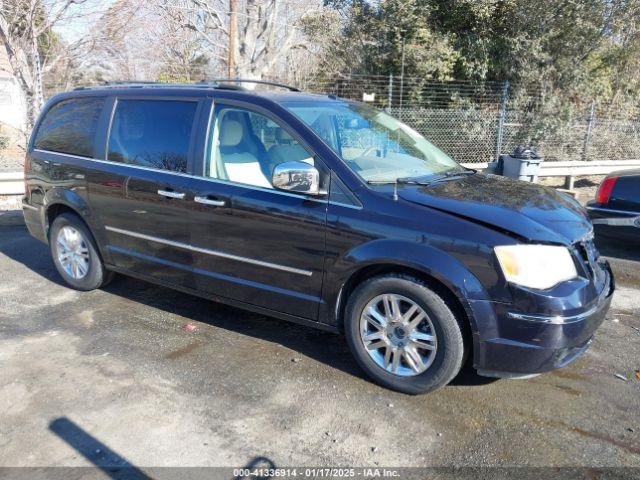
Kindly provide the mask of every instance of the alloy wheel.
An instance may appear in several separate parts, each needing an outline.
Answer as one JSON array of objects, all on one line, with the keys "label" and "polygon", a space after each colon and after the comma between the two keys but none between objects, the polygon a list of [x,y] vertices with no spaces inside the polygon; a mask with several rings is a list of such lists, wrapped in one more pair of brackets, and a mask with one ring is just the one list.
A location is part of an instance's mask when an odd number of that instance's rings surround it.
[{"label": "alloy wheel", "polygon": [[421,374],[429,368],[433,362],[437,348],[437,337],[432,323],[426,312],[414,301],[406,297],[395,294],[383,294],[375,297],[363,309],[360,319],[360,337],[368,354],[378,366],[390,373],[400,376],[413,376]]},{"label": "alloy wheel", "polygon": [[78,280],[84,278],[88,273],[90,266],[90,261],[89,250],[86,242],[81,233],[76,229],[71,226],[67,225],[59,230],[56,240],[56,249],[58,261],[67,275],[72,278]]}]

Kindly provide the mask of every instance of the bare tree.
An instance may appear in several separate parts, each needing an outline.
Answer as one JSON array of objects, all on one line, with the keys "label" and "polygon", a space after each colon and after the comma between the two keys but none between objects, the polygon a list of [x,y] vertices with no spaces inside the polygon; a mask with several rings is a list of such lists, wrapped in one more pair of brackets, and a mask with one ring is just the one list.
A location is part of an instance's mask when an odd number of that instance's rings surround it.
[{"label": "bare tree", "polygon": [[[154,5],[165,25],[166,30],[174,35],[178,32],[182,32],[182,36],[186,34],[190,44],[201,53],[206,53],[207,57],[214,60],[216,65],[223,64],[227,62],[229,29],[226,20],[227,0],[156,0]],[[174,56],[173,61],[177,63],[182,61]],[[217,74],[223,70],[215,68]],[[167,60],[171,60],[170,51]]]},{"label": "bare tree", "polygon": [[173,8],[165,8],[165,4],[156,5],[154,9],[155,15],[160,20],[157,27],[157,35],[163,40],[159,46],[162,64],[159,79],[165,81],[181,81],[185,82],[200,81],[205,77],[211,57],[219,58],[220,50],[207,45],[212,39],[205,41],[201,32],[187,27],[189,25],[201,25],[196,17],[204,12],[197,13],[189,8],[189,0],[173,0]]},{"label": "bare tree", "polygon": [[[290,60],[308,61],[310,57],[291,55],[296,51],[311,51],[308,39],[304,32],[303,21],[305,17],[316,15],[323,9],[321,0],[301,0],[297,2],[278,0],[240,0],[237,7],[237,24],[235,44],[235,73],[237,77],[257,80],[277,75],[279,69],[285,71],[293,66]],[[166,12],[169,18],[178,23],[181,27],[198,33],[209,56],[223,65],[228,65],[229,31],[228,0],[158,0],[158,6]]]},{"label": "bare tree", "polygon": [[60,23],[67,21],[72,17],[84,15],[85,12],[73,7],[83,5],[86,0],[65,0],[48,3],[46,7],[41,0],[0,0],[0,42],[6,50],[11,68],[11,74],[15,77],[26,100],[28,121],[27,130],[32,126],[43,103],[43,75],[52,70],[64,59],[68,57],[72,50],[67,48],[49,49],[45,55],[41,56],[42,44],[47,44],[46,39],[52,36],[53,28]]},{"label": "bare tree", "polygon": [[91,34],[91,48],[89,54],[89,64],[92,75],[97,81],[132,80],[152,81],[156,80],[159,73],[162,61],[162,51],[168,40],[163,34],[160,20],[153,10],[148,8],[146,4],[133,0],[116,0],[100,17],[96,23]]},{"label": "bare tree", "polygon": [[289,24],[277,0],[245,0],[244,12],[240,11],[238,15],[240,28],[238,33],[237,72],[239,76],[246,78],[259,79],[273,72],[278,61],[283,60],[289,51],[295,49],[306,49],[305,38],[298,34],[298,26]]},{"label": "bare tree", "polygon": [[153,1],[141,3],[136,0],[116,0],[98,20],[92,30],[92,45],[90,51],[90,70],[94,81],[134,80],[149,81],[188,81],[201,80],[207,67],[210,50],[203,47],[204,43],[199,33],[184,26],[194,20],[186,18],[191,13],[179,5],[187,0],[173,0],[171,10],[161,8]]}]

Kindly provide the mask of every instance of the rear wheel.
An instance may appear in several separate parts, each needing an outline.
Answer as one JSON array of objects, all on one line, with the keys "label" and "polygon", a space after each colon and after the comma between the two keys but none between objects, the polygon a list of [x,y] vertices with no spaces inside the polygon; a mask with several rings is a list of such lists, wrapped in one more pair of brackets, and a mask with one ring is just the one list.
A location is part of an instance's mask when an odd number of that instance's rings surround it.
[{"label": "rear wheel", "polygon": [[59,215],[54,219],[50,234],[50,249],[55,266],[65,282],[73,288],[84,291],[96,289],[105,284],[112,278],[113,274],[105,268],[92,235],[86,225],[78,216],[68,213],[64,213]]},{"label": "rear wheel", "polygon": [[355,289],[349,299],[345,314],[345,331],[351,350],[359,364],[376,382],[386,387],[406,393],[414,394],[430,392],[449,383],[460,370],[464,359],[464,345],[462,331],[456,318],[443,299],[418,279],[402,275],[385,275],[368,280]]}]

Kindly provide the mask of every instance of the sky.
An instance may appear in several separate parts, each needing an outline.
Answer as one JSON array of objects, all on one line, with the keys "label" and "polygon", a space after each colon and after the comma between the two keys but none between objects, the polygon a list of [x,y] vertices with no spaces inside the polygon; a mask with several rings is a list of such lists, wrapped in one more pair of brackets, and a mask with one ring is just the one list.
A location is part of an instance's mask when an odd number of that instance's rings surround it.
[{"label": "sky", "polygon": [[[71,5],[65,15],[65,19],[61,20],[54,28],[54,31],[60,35],[64,40],[70,43],[76,41],[89,31],[92,25],[96,23],[98,19],[104,12],[108,10],[115,0],[86,0],[83,4]],[[46,0],[44,3],[46,8],[51,11],[55,12],[63,2],[59,0]]]}]

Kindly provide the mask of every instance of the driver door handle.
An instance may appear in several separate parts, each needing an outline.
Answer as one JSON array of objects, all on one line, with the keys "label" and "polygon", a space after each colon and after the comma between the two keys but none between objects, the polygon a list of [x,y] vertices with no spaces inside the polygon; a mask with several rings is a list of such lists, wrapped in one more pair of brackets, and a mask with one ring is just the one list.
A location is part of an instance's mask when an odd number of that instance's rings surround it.
[{"label": "driver door handle", "polygon": [[195,196],[194,199],[195,202],[207,205],[211,205],[213,206],[220,207],[224,206],[226,202],[224,200],[220,200],[211,198],[204,196]]},{"label": "driver door handle", "polygon": [[180,199],[184,199],[185,195],[186,194],[182,192],[178,192],[167,190],[158,190],[157,193],[162,196],[171,198]]}]

